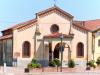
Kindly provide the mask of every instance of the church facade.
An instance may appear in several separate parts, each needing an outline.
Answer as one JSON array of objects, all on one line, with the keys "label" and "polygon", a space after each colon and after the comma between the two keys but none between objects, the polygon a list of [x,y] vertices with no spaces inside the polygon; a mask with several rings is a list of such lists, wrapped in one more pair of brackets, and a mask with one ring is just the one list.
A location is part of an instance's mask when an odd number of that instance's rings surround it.
[{"label": "church facade", "polygon": [[14,59],[17,60],[17,65],[20,66],[25,66],[33,59],[31,58],[36,58],[40,63],[44,62],[44,66],[48,66],[49,62],[56,58],[60,59],[61,61],[61,49],[63,52],[63,66],[67,66],[68,60],[73,59],[77,65],[78,66],[84,66],[90,60],[94,59],[96,60],[100,55],[100,36],[99,31],[100,25],[100,21],[98,18],[97,20],[81,21],[74,20],[74,16],[73,16],[65,11],[56,6],[50,8],[37,13],[36,16],[36,18],[25,22],[21,23],[9,28],[2,31],[2,35],[0,38],[0,63],[6,62],[9,67],[9,65],[11,66],[13,65],[13,61]]}]

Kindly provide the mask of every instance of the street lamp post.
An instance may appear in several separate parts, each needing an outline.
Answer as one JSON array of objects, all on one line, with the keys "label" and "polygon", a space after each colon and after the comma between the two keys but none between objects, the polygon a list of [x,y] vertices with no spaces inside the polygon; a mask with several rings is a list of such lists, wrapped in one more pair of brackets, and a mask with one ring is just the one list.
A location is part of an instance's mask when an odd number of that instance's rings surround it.
[{"label": "street lamp post", "polygon": [[63,35],[60,36],[61,42],[61,50],[60,48],[61,52],[61,63],[60,72],[62,72],[62,66],[63,54],[63,44],[62,46]]}]

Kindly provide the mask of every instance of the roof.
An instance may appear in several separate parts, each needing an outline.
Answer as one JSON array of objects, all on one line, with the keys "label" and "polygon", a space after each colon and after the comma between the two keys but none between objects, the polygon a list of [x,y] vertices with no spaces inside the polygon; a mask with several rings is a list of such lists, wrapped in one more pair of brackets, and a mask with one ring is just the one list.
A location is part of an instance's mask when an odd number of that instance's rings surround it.
[{"label": "roof", "polygon": [[69,35],[60,33],[56,32],[58,33],[48,34],[50,35],[45,35],[44,38],[59,38],[63,35],[64,38],[73,38],[73,34],[71,34]]},{"label": "roof", "polygon": [[81,21],[79,22],[73,21],[73,25],[79,28],[84,30],[89,31],[86,27],[82,26],[82,22]]},{"label": "roof", "polygon": [[38,13],[36,14],[39,16],[40,16],[48,12],[53,11],[53,10],[58,11],[71,18],[75,17],[73,16],[60,8],[55,5],[53,7],[49,8]]},{"label": "roof", "polygon": [[3,36],[0,37],[0,40],[9,39],[7,38],[12,38],[13,37],[12,34],[11,35],[7,35]]},{"label": "roof", "polygon": [[83,21],[73,21],[73,25],[74,23],[75,25],[76,26],[89,31],[95,31],[99,29],[100,29],[100,19],[95,19],[97,20],[93,20]]},{"label": "roof", "polygon": [[100,28],[100,19],[95,19],[97,20],[91,20],[85,21],[85,26],[88,30],[93,31],[94,31]]},{"label": "roof", "polygon": [[[99,29],[100,29],[100,19],[97,19],[95,20],[81,21],[73,21],[74,26],[76,26],[84,30],[91,31],[95,31]],[[50,8],[43,11],[37,13],[38,16],[40,16],[47,13],[51,11],[56,11],[60,12],[66,16],[71,17],[69,18],[73,18],[73,16],[65,11],[56,6],[54,6]],[[17,24],[2,31],[2,32],[10,29],[19,28],[33,23],[37,22],[37,18],[33,19],[32,19],[28,21]]]},{"label": "roof", "polygon": [[[53,11],[51,10],[55,10],[59,11],[65,15],[71,17],[69,18],[73,18],[74,17],[70,14],[64,11],[58,7],[56,6],[54,6],[50,8],[43,11],[37,13],[38,17],[39,16],[48,12]],[[29,24],[34,22],[38,22],[37,21],[36,17],[35,19],[32,19],[28,21],[17,24],[2,31],[2,32],[7,30],[10,29],[21,27]]]},{"label": "roof", "polygon": [[37,22],[37,19],[31,19],[31,20],[20,23],[8,28],[2,31],[2,32],[7,30],[17,28],[25,26],[32,23]]}]

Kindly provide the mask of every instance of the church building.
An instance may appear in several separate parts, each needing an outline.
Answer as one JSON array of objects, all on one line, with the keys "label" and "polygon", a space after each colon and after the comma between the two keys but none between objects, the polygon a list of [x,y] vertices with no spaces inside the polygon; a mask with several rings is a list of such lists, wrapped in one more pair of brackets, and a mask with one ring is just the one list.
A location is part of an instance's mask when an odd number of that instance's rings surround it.
[{"label": "church building", "polygon": [[31,58],[36,58],[40,63],[44,62],[45,64],[43,65],[47,66],[49,65],[49,61],[50,63],[53,59],[58,58],[60,61],[61,59],[61,51],[63,51],[63,67],[66,67],[68,63],[68,60],[73,59],[75,62],[77,66],[86,66],[86,63],[90,60],[94,59],[95,61],[100,55],[100,19],[93,20],[83,21],[74,20],[74,16],[68,13],[60,8],[56,6],[54,6],[52,7],[47,9],[36,13],[36,18],[13,26],[2,31],[2,35],[0,38],[0,64],[1,64],[5,61],[8,66],[13,66],[13,60],[16,59],[17,61],[17,66],[27,66],[27,64],[33,59]]}]

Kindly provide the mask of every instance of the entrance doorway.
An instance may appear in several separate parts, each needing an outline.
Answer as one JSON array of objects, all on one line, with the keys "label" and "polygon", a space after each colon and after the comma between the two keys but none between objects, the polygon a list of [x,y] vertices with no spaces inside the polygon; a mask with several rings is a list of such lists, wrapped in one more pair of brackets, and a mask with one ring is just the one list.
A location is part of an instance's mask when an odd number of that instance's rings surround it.
[{"label": "entrance doorway", "polygon": [[[60,54],[58,53],[60,53],[61,43],[57,43],[54,49],[53,57],[54,59],[57,58],[59,59],[60,55],[59,57]],[[63,41],[62,45],[64,49],[65,47],[65,43]]]},{"label": "entrance doorway", "polygon": [[54,57],[53,56],[54,59],[57,58],[59,59],[59,53],[60,43],[59,43],[55,46],[53,55]]},{"label": "entrance doorway", "polygon": [[[59,59],[60,57],[60,53],[61,43],[57,43],[54,49],[54,52],[52,54],[52,43],[49,43],[49,62],[53,61],[51,60],[57,58]],[[65,43],[63,42],[62,44],[65,49]]]}]

